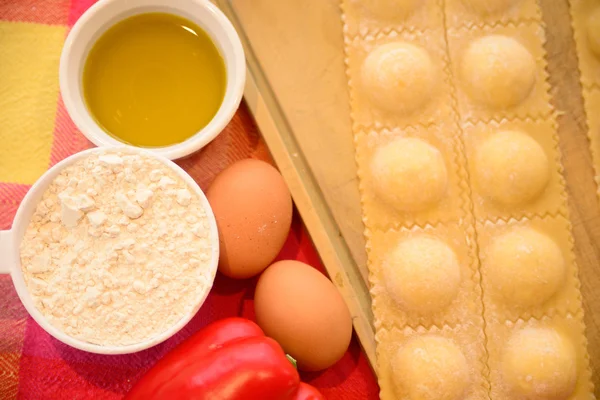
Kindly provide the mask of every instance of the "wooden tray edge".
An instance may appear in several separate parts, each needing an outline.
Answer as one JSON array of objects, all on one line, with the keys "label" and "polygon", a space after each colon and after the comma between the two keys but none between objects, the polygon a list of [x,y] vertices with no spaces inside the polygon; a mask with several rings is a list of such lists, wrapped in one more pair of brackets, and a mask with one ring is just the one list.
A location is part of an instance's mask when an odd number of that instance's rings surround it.
[{"label": "wooden tray edge", "polygon": [[244,98],[266,143],[290,190],[295,203],[311,238],[332,281],[344,298],[352,316],[354,328],[372,369],[375,371],[376,360],[375,341],[369,289],[358,269],[312,174],[272,93],[269,89],[255,56],[229,4],[224,0],[217,0],[218,6],[227,16],[238,31],[246,53],[247,71]]}]

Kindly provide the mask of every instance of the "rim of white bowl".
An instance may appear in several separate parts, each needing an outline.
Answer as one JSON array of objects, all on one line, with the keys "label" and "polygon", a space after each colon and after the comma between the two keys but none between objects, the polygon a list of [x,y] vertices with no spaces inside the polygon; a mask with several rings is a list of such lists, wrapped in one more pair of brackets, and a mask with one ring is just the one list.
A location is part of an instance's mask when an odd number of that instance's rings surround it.
[{"label": "rim of white bowl", "polygon": [[[192,177],[174,162],[156,153],[135,147],[121,144],[120,146],[104,147],[98,147],[82,151],[66,158],[52,167],[39,179],[35,183],[26,194],[18,209],[13,223],[11,248],[13,253],[10,272],[14,286],[21,301],[32,318],[48,333],[61,342],[74,348],[97,354],[129,354],[147,349],[163,342],[179,332],[193,317],[204,303],[213,285],[217,269],[219,256],[219,246],[217,224],[211,207],[204,193]],[[24,280],[19,253],[19,247],[25,232],[39,200],[52,182],[64,168],[94,153],[103,153],[107,151],[122,151],[134,154],[142,154],[156,159],[172,170],[180,177],[193,189],[206,213],[209,227],[211,251],[211,258],[207,275],[210,279],[204,291],[193,308],[176,323],[160,334],[135,344],[119,346],[113,345],[101,345],[88,342],[70,336],[52,325],[34,304],[32,296]]]},{"label": "rim of white bowl", "polygon": [[[246,69],[244,50],[236,30],[226,16],[215,6],[207,0],[101,0],[89,8],[74,25],[66,39],[60,59],[59,76],[60,89],[64,105],[75,125],[87,139],[98,146],[117,146],[126,145],[147,150],[172,160],[184,157],[199,150],[218,136],[232,119],[242,100],[245,83]],[[128,17],[148,12],[162,12],[174,14],[186,18],[201,27],[213,40],[225,62],[227,77],[226,91],[220,107],[211,121],[203,128],[183,142],[163,147],[142,147],[122,142],[105,132],[91,115],[83,98],[82,81],[82,73],[89,51],[98,38],[108,29],[116,23]]]}]

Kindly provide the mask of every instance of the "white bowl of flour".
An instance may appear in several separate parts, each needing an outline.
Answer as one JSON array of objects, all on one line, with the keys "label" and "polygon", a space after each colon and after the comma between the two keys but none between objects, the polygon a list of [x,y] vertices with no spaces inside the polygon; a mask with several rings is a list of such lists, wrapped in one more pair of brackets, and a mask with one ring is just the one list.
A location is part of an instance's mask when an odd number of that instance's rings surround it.
[{"label": "white bowl of flour", "polygon": [[52,167],[32,186],[19,207],[11,231],[0,231],[0,272],[10,274],[22,303],[38,324],[58,340],[78,349],[100,354],[124,354],[143,350],[164,341],[180,330],[193,316],[204,302],[213,284],[219,257],[218,233],[214,216],[204,194],[196,183],[185,171],[169,160],[148,151],[126,146],[110,148],[95,148],[75,154]]}]

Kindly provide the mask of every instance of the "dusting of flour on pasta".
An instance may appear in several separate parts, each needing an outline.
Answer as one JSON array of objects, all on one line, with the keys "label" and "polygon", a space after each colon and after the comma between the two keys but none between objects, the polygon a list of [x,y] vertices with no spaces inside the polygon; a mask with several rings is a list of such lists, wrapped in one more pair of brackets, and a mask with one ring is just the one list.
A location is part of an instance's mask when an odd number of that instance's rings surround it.
[{"label": "dusting of flour on pasta", "polygon": [[131,345],[158,335],[176,323],[199,303],[212,279],[210,234],[207,216],[198,196],[174,171],[160,161],[152,157],[115,149],[92,154],[67,167],[54,179],[38,204],[21,244],[20,253],[24,278],[36,306],[52,325],[72,337],[99,345]]}]

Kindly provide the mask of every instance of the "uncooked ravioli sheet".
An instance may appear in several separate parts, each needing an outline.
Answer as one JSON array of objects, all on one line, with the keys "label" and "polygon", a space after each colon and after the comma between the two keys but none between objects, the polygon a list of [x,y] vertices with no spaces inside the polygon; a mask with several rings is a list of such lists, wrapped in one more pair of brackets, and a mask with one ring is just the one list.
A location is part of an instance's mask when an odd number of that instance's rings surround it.
[{"label": "uncooked ravioli sheet", "polygon": [[539,22],[541,18],[540,10],[536,0],[498,0],[494,1],[486,0],[445,0],[444,3],[445,24],[447,29],[460,28],[478,26],[502,26],[529,21]]},{"label": "uncooked ravioli sheet", "polygon": [[[519,119],[472,123],[462,123],[462,129],[466,154],[469,161],[469,172],[472,182],[472,196],[475,214],[478,220],[489,221],[529,218],[559,213],[566,215],[567,211],[565,186],[558,142],[556,121],[552,118],[545,119]],[[525,172],[526,177],[519,186],[514,185],[511,178],[512,174]],[[524,144],[504,140],[507,132],[528,141]],[[516,146],[520,147],[517,154],[511,157],[507,156]]]},{"label": "uncooked ravioli sheet", "polygon": [[588,89],[594,86],[600,86],[600,42],[600,11],[600,3],[596,0],[570,0],[570,5],[574,35],[581,74],[581,81],[584,89]]},{"label": "uncooked ravioli sheet", "polygon": [[[378,365],[387,366],[378,370],[378,376],[380,384],[380,399],[409,399],[410,394],[405,392],[404,396],[400,397],[394,384],[394,374],[401,376],[404,382],[429,380],[430,381],[451,380],[451,387],[469,387],[460,400],[472,400],[489,399],[489,394],[490,389],[488,377],[489,373],[486,361],[487,357],[485,350],[481,344],[485,339],[480,326],[471,324],[461,324],[451,328],[447,324],[440,327],[434,326],[428,329],[421,327],[415,329],[394,327],[390,329],[381,328],[376,332]],[[462,355],[452,354],[456,357],[449,357],[448,364],[453,368],[438,376],[425,374],[436,371],[421,370],[401,371],[393,367],[393,358],[404,347],[411,344],[411,340],[420,340],[426,341],[437,340],[439,346],[456,347]],[[449,399],[452,391],[437,393],[429,393],[429,399]],[[466,374],[461,373],[464,369]],[[407,366],[412,365],[406,362]]]},{"label": "uncooked ravioli sheet", "polygon": [[344,33],[346,38],[373,36],[383,33],[406,31],[421,32],[433,29],[443,29],[444,15],[440,0],[406,0],[400,1],[378,0],[344,0],[342,6],[344,8],[342,17],[344,21]]},{"label": "uncooked ravioli sheet", "polygon": [[[356,154],[367,245],[369,277],[375,322],[378,360],[377,367],[382,399],[439,398],[497,399],[544,396],[544,391],[572,394],[572,398],[588,398],[592,391],[582,316],[581,299],[556,128],[556,112],[551,106],[540,11],[535,0],[452,0],[440,1],[342,0],[346,60]],[[558,362],[548,363],[548,369],[532,370],[540,350],[532,335],[552,348]],[[525,343],[519,354],[524,361],[502,376],[498,365],[511,365],[514,343]],[[504,260],[530,265],[530,274],[502,268]],[[517,383],[531,374],[537,380],[528,386]],[[450,267],[444,258],[458,261],[460,267]],[[482,13],[480,7],[497,8],[495,13]],[[430,357],[439,359],[435,367],[423,360]],[[388,12],[392,3],[404,12]],[[574,378],[553,381],[556,374]],[[420,283],[408,284],[410,278],[423,279]],[[456,269],[460,269],[460,284],[456,283]],[[427,76],[435,85],[422,84]],[[526,330],[541,325],[546,330]]]},{"label": "uncooked ravioli sheet", "polygon": [[[397,327],[426,328],[461,325],[470,321],[474,324],[479,324],[482,311],[480,277],[477,256],[468,238],[474,233],[465,230],[464,226],[455,222],[443,224],[427,225],[422,228],[416,225],[411,228],[403,228],[386,231],[376,230],[370,233],[369,242],[371,253],[371,292],[374,296],[373,306],[381,318],[375,323],[387,329]],[[447,260],[453,261],[445,263],[445,269],[432,271],[431,264],[422,263],[421,249],[415,246],[422,246],[430,250],[429,258],[434,250]],[[414,245],[417,259],[400,252],[394,252],[400,242],[408,251]],[[426,281],[431,273],[436,271],[438,279]],[[445,281],[443,285],[436,284],[440,277]],[[402,308],[397,307],[396,301],[404,303]],[[397,273],[398,268],[403,268],[403,274]],[[383,268],[387,264],[396,268]]]},{"label": "uncooked ravioli sheet", "polygon": [[[560,393],[561,386],[565,386],[563,378],[567,376],[575,379],[571,395],[562,398],[582,400],[595,399],[591,379],[591,371],[589,367],[589,357],[586,350],[587,342],[585,337],[582,310],[576,314],[545,316],[540,318],[520,319],[514,322],[494,321],[489,322],[486,332],[486,346],[490,378],[490,398],[496,400],[511,400],[515,398],[507,384],[503,374],[509,374],[514,378],[516,374],[511,374],[511,370],[520,372],[529,366],[532,371],[530,381],[536,378],[544,377],[547,382],[555,382],[552,388],[556,394]],[[551,368],[546,369],[530,364],[531,360],[524,348],[524,343],[515,343],[521,345],[509,352],[514,356],[509,358],[518,359],[517,363],[509,362],[507,354],[507,347],[511,348],[511,339],[519,339],[517,335],[530,332],[525,331],[533,328],[549,330],[564,342],[567,346],[556,346],[554,353],[555,357],[549,362],[569,367],[568,370],[557,376],[548,376],[547,373]],[[537,344],[545,344],[536,334],[531,339],[532,343],[526,343],[533,347]],[[569,369],[574,365],[574,373]]]},{"label": "uncooked ravioli sheet", "polygon": [[[354,129],[362,127],[367,128],[425,126],[451,121],[453,113],[447,66],[448,60],[445,50],[444,33],[441,28],[425,32],[393,31],[364,36],[360,35],[350,38],[346,42],[351,105]],[[379,81],[364,79],[371,69],[380,68],[387,60],[381,59],[379,63],[374,59],[370,64],[374,68],[363,68],[367,57],[377,57],[376,52],[381,46],[396,44],[403,47],[387,52],[388,56],[398,53],[398,57],[409,57],[424,68],[416,70],[411,69],[402,72],[405,90],[393,91],[393,82],[386,81],[384,76],[379,76]],[[416,113],[399,113],[389,112],[384,108],[395,107],[399,104],[405,104],[409,107],[416,107],[419,100],[427,97],[427,101]],[[418,52],[423,52],[426,58],[421,58]],[[379,107],[370,106],[374,101]]]},{"label": "uncooked ravioli sheet", "polygon": [[573,251],[573,240],[570,234],[571,223],[562,215],[530,218],[502,220],[495,222],[487,221],[477,222],[477,239],[481,264],[483,300],[486,311],[486,321],[514,321],[521,319],[540,318],[544,316],[576,314],[581,310],[581,299],[576,262]]},{"label": "uncooked ravioli sheet", "polygon": [[[357,130],[355,136],[359,174],[366,179],[360,180],[360,187],[362,194],[362,206],[365,214],[369,219],[367,224],[371,229],[378,230],[397,229],[402,226],[436,224],[440,223],[457,222],[469,215],[470,205],[464,182],[465,170],[464,164],[459,163],[457,158],[460,153],[460,143],[457,138],[458,128],[456,124],[450,122],[448,126],[441,125],[417,126],[405,128],[383,129]],[[384,181],[377,187],[372,177],[374,167],[371,163],[377,150],[385,150],[387,146],[393,145],[403,139],[417,139],[434,148],[443,160],[446,172],[443,184],[445,189],[444,196],[435,207],[423,210],[397,210],[377,193],[379,186],[387,186]],[[416,188],[420,191],[424,188]],[[400,193],[403,197],[406,193]]]},{"label": "uncooked ravioli sheet", "polygon": [[[546,70],[545,53],[543,48],[544,30],[538,22],[525,22],[517,25],[480,26],[447,30],[447,48],[450,56],[452,72],[458,106],[457,111],[462,122],[473,122],[510,119],[547,119],[553,111],[550,101],[548,78]],[[467,83],[473,81],[475,94],[485,92],[488,87],[497,101],[494,107],[473,98],[473,93],[469,93]],[[514,105],[507,101],[514,96],[519,96],[519,92],[526,93],[526,98]],[[482,39],[487,41],[482,47],[483,52],[469,51]],[[497,54],[499,57],[490,68],[480,68]],[[528,82],[533,83],[533,89],[527,90]]]},{"label": "uncooked ravioli sheet", "polygon": [[[396,391],[391,364],[397,350],[411,343],[410,338],[422,336],[435,347],[430,351],[449,351],[444,346],[457,346],[465,355],[454,358],[467,360],[468,380],[445,375],[447,379],[466,386],[469,399],[485,398],[487,392],[484,368],[485,355],[480,281],[476,255],[474,222],[464,155],[456,113],[443,25],[425,26],[426,30],[415,30],[415,25],[403,30],[402,24],[383,22],[380,30],[371,20],[369,30],[351,24],[362,10],[351,9],[357,4],[347,0],[343,5],[345,16],[345,40],[355,143],[369,259],[370,281],[378,347],[378,361],[377,366],[382,399],[395,398]],[[460,265],[460,283],[454,299],[441,310],[398,309],[389,289],[391,280],[402,282],[404,277],[393,270],[391,278],[382,276],[382,263],[399,241],[424,235],[435,239],[452,250]],[[416,60],[404,73],[403,90],[396,94],[396,100],[412,98],[413,93],[420,100],[424,98],[423,88],[409,77],[427,75],[436,81],[429,89],[424,103],[410,112],[391,113],[385,109],[393,107],[394,103],[386,104],[372,97],[369,91],[390,88],[395,82],[362,81],[364,60],[374,48],[399,41],[403,45],[404,57]],[[415,196],[424,201],[433,199],[435,204],[425,209],[401,200]],[[435,15],[442,13],[439,2],[433,2],[419,12]],[[383,154],[393,164],[387,168],[372,161]],[[407,180],[418,180],[418,185],[396,185],[399,174]],[[427,241],[420,244],[426,253],[435,251],[436,244]],[[411,380],[416,387],[427,377],[421,376]],[[398,147],[387,148],[399,143],[412,151],[398,151]],[[436,339],[445,339],[441,346],[435,346]],[[413,304],[420,300],[416,291]],[[428,162],[427,169],[417,163]],[[439,264],[439,260],[431,260],[430,265]],[[348,32],[360,32],[354,38]],[[398,153],[397,159],[389,156],[394,152]],[[440,157],[445,167],[440,168]],[[389,72],[394,73],[392,64]]]}]

